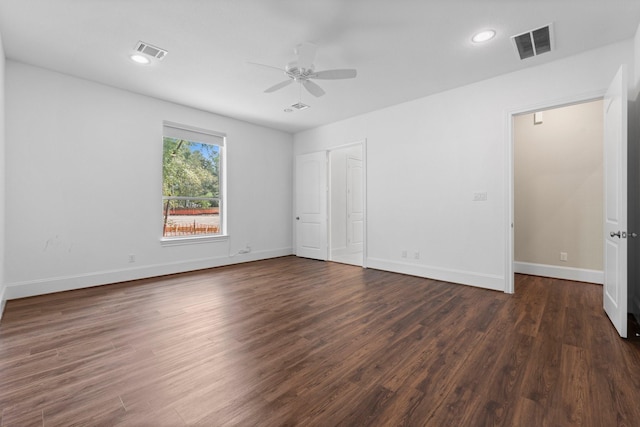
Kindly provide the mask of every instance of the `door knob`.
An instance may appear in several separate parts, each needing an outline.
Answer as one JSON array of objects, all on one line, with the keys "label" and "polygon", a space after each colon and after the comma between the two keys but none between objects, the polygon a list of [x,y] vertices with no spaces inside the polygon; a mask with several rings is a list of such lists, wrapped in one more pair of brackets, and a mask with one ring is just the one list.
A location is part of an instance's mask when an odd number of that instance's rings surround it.
[{"label": "door knob", "polygon": [[618,231],[614,233],[613,231],[609,233],[612,238],[617,236],[619,238],[621,237],[621,233],[622,232]]},{"label": "door knob", "polygon": [[630,237],[635,238],[639,235],[638,234],[634,232],[630,232],[629,235]]},{"label": "door knob", "polygon": [[297,218],[296,216],[296,220],[300,220],[300,219],[299,215]]}]

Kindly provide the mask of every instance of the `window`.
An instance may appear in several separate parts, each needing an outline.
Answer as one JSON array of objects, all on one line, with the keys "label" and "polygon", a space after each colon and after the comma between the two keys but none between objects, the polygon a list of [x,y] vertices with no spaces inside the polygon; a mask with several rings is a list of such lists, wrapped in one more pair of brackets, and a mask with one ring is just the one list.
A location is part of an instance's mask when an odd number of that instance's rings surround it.
[{"label": "window", "polygon": [[166,122],[163,127],[163,237],[167,238],[211,236],[222,235],[224,230],[223,158],[225,135],[219,133]]}]

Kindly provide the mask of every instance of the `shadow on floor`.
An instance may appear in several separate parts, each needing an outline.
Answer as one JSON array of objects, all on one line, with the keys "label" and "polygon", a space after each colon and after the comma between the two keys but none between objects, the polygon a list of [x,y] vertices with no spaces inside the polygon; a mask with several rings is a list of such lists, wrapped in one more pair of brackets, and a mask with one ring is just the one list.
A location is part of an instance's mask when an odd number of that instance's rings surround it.
[{"label": "shadow on floor", "polygon": [[628,335],[627,333],[628,339],[635,340],[640,340],[640,325],[633,314],[629,314],[628,317]]}]

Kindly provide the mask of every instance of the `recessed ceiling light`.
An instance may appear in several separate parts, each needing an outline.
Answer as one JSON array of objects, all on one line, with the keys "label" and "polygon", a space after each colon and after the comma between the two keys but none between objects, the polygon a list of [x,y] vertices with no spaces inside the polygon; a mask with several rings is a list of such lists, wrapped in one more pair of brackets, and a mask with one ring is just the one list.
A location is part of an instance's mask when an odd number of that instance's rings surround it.
[{"label": "recessed ceiling light", "polygon": [[285,107],[284,112],[289,113],[293,112],[294,111],[290,108],[286,108]]},{"label": "recessed ceiling light", "polygon": [[490,40],[495,37],[497,31],[493,30],[484,30],[482,31],[477,33],[472,37],[472,41],[475,43],[482,43]]},{"label": "recessed ceiling light", "polygon": [[131,60],[139,64],[141,64],[146,65],[150,63],[150,59],[145,56],[138,54],[134,54],[130,56]]}]

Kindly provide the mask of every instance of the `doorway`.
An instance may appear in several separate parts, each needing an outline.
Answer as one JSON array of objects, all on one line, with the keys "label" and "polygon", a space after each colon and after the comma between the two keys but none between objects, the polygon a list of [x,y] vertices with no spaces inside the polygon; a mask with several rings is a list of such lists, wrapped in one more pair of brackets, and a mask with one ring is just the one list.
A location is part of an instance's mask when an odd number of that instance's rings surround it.
[{"label": "doorway", "polygon": [[603,202],[603,101],[598,99],[513,115],[513,169],[514,239],[513,266],[514,272],[570,280],[603,284]]},{"label": "doorway", "polygon": [[[621,65],[605,91],[576,99],[569,99],[564,102],[556,102],[555,105],[569,105],[581,103],[596,99],[603,99],[603,136],[602,140],[603,154],[603,257],[603,290],[604,310],[621,337],[627,338],[627,318],[629,306],[627,283],[628,285],[627,235],[633,239],[638,236],[637,232],[628,230],[628,176],[629,160],[635,168],[635,149],[630,160],[628,156],[629,147],[627,65]],[[526,112],[538,111],[550,108],[548,104],[509,113],[509,142],[507,146],[507,201],[506,208],[509,221],[505,223],[507,240],[505,275],[505,293],[514,293],[514,237],[515,233],[514,202],[514,120],[517,116]],[[632,203],[632,215],[636,213]],[[631,135],[635,138],[636,133],[632,130]]]}]

